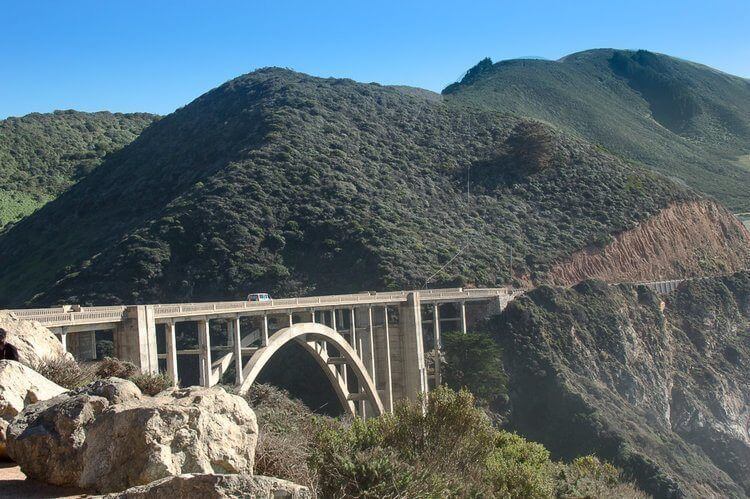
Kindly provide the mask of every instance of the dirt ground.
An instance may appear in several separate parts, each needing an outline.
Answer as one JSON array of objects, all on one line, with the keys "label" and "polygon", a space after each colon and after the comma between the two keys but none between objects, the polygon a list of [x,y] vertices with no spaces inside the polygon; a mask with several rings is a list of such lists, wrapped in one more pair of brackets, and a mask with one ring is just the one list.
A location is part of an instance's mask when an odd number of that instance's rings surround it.
[{"label": "dirt ground", "polygon": [[15,463],[11,462],[4,462],[0,461],[0,499],[13,498],[26,498],[43,499],[50,498],[75,498],[88,497],[87,495],[75,489],[53,486],[32,480],[27,480],[26,477]]}]

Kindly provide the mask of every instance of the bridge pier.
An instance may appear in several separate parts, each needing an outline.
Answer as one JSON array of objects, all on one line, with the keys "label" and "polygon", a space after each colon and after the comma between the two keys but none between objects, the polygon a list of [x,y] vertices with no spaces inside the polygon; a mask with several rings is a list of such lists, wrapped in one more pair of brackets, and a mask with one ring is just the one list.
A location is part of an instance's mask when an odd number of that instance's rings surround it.
[{"label": "bridge pier", "polygon": [[440,321],[439,304],[435,303],[433,306],[433,340],[434,344],[433,349],[434,373],[434,386],[436,387],[441,384],[441,349],[442,345]]},{"label": "bridge pier", "polygon": [[406,302],[399,306],[399,330],[402,352],[401,359],[403,380],[402,385],[404,390],[403,397],[410,400],[415,400],[423,393],[428,391],[424,353],[420,299],[418,293],[411,292],[408,296]]},{"label": "bridge pier", "polygon": [[240,317],[238,316],[230,321],[231,326],[232,324],[230,335],[234,349],[235,377],[235,383],[238,387],[243,383],[244,379],[243,371],[244,365],[242,357],[241,330]]},{"label": "bridge pier", "polygon": [[171,321],[165,324],[166,352],[167,375],[171,378],[174,386],[179,386],[179,382],[177,358],[176,337],[176,325],[174,321]]},{"label": "bridge pier", "polygon": [[212,369],[212,364],[210,338],[210,324],[208,319],[198,321],[199,358],[200,365],[199,376],[199,382],[201,386],[207,387],[211,387]]},{"label": "bridge pier", "polygon": [[113,339],[115,355],[119,359],[133,363],[144,373],[155,374],[159,372],[156,342],[156,329],[153,305],[138,305],[127,307],[123,319],[118,325],[113,335]]}]

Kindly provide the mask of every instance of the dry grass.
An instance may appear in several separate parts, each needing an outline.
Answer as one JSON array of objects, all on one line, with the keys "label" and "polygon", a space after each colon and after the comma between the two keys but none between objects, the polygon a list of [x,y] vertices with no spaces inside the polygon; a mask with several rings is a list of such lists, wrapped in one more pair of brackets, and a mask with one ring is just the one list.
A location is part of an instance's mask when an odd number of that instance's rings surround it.
[{"label": "dry grass", "polygon": [[89,364],[80,364],[74,360],[66,357],[43,359],[31,366],[36,371],[43,376],[66,389],[73,389],[87,384],[97,379],[96,369],[95,365]]},{"label": "dry grass", "polygon": [[259,426],[259,435],[255,459],[255,474],[283,478],[308,487],[313,491],[317,490],[317,474],[308,466],[308,460],[312,450],[313,440],[313,412],[299,401],[291,398],[287,393],[272,386],[260,384],[252,387],[246,398],[256,414]]}]

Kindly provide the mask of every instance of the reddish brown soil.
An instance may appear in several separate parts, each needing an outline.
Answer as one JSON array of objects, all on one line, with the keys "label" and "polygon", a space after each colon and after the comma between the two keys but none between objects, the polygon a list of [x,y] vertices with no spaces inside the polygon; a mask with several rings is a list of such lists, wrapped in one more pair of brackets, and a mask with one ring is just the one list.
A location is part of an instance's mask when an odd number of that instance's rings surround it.
[{"label": "reddish brown soil", "polygon": [[570,285],[588,278],[596,278],[611,282],[655,281],[727,273],[750,267],[750,233],[738,219],[717,203],[707,200],[672,205],[639,226],[616,236],[615,241],[603,248],[588,248],[573,254],[571,258],[554,266],[549,274],[548,283],[560,285]]}]

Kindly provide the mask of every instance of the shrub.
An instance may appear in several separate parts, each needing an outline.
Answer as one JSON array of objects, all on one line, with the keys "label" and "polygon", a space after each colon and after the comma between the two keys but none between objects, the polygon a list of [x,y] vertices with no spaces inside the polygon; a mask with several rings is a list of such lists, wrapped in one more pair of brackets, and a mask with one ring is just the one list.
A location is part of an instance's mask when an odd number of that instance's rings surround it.
[{"label": "shrub", "polygon": [[539,497],[547,495],[553,490],[553,465],[546,450],[541,445],[527,442],[520,437],[494,429],[483,412],[474,406],[474,398],[467,390],[457,392],[442,386],[429,394],[423,403],[406,403],[398,406],[394,413],[365,421],[356,420],[344,428],[329,424],[319,425],[310,462],[319,474],[320,492],[323,497],[443,496],[492,496]]},{"label": "shrub", "polygon": [[60,357],[56,358],[49,358],[43,359],[31,366],[36,371],[43,376],[66,389],[73,389],[87,384],[96,379],[97,377],[91,364],[80,364],[69,357]]},{"label": "shrub", "polygon": [[124,379],[127,379],[138,374],[140,370],[132,363],[111,357],[104,357],[101,361],[96,364],[96,375],[101,378],[116,377]]},{"label": "shrub", "polygon": [[163,373],[153,374],[141,373],[143,374],[137,374],[128,378],[132,382],[137,385],[140,390],[146,395],[153,396],[170,387],[173,386],[173,381],[170,377]]},{"label": "shrub", "polygon": [[318,493],[323,497],[519,497],[527,498],[558,497],[642,497],[637,489],[620,481],[619,474],[615,468],[592,457],[581,458],[568,465],[551,461],[549,453],[541,444],[527,441],[518,435],[495,429],[468,391],[454,391],[445,386],[431,392],[422,403],[405,403],[398,406],[393,414],[367,420],[356,419],[347,425],[329,419],[316,421],[310,465],[318,475]]},{"label": "shrub", "polygon": [[557,479],[555,495],[562,498],[585,497],[616,497],[626,499],[638,499],[649,497],[631,484],[623,482],[620,472],[610,464],[602,462],[594,456],[584,456],[576,459],[566,466],[561,466]]},{"label": "shrub", "polygon": [[308,458],[312,450],[313,428],[313,415],[309,408],[297,400],[292,398],[284,391],[269,385],[255,384],[244,396],[256,413],[259,427],[259,436],[256,448],[254,470],[256,474],[282,478],[308,486],[314,491],[317,487],[316,473],[308,466]]}]

